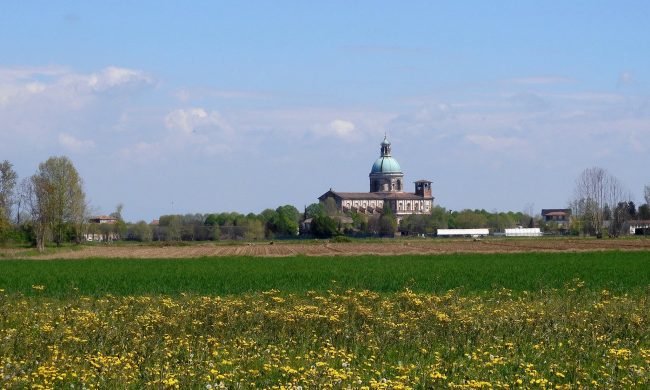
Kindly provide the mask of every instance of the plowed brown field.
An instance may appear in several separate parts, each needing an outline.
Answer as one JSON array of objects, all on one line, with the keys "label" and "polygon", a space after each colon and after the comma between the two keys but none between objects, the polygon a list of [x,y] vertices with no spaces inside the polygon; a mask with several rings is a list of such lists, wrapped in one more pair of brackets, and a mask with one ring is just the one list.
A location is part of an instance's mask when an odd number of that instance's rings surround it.
[{"label": "plowed brown field", "polygon": [[[473,240],[469,239],[447,240],[400,240],[363,243],[331,243],[326,241],[302,243],[243,243],[239,245],[228,245],[208,243],[184,246],[128,245],[89,246],[67,251],[63,250],[52,254],[29,257],[35,259],[54,259],[58,258],[75,259],[96,257],[107,258],[185,258],[231,256],[255,256],[270,257],[304,255],[311,256],[368,255],[434,254],[457,253],[489,253],[557,251],[641,250],[650,250],[650,239],[606,239],[602,240],[592,239],[495,239]],[[20,257],[20,253],[16,253],[7,257]]]}]

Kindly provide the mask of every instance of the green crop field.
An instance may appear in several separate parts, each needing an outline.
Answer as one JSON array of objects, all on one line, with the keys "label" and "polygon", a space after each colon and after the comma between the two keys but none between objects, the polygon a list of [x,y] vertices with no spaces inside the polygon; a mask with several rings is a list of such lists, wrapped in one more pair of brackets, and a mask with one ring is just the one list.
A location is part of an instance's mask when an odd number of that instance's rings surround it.
[{"label": "green crop field", "polygon": [[38,388],[267,389],[349,388],[358,389],[431,389],[544,388],[573,389],[649,388],[650,384],[650,252],[607,252],[438,255],[434,256],[249,258],[231,257],[172,260],[113,259],[63,260],[0,260],[0,389]]},{"label": "green crop field", "polygon": [[264,291],[275,289],[285,292],[325,291],[334,285],[344,288],[366,289],[379,292],[393,292],[409,288],[414,291],[438,293],[457,288],[466,292],[489,290],[500,286],[517,291],[559,288],[576,278],[583,280],[588,288],[597,290],[604,288],[619,292],[650,286],[650,252],[604,252],[488,254],[456,254],[452,255],[380,257],[376,256],[341,257],[295,257],[283,258],[227,257],[191,259],[100,259],[37,261],[31,260],[0,260],[0,287],[9,293],[18,292],[27,295],[36,293],[31,285],[42,285],[46,288],[40,293],[49,296],[65,296],[72,293],[83,295],[100,296],[105,294],[124,295],[193,293],[197,294],[222,295]]}]

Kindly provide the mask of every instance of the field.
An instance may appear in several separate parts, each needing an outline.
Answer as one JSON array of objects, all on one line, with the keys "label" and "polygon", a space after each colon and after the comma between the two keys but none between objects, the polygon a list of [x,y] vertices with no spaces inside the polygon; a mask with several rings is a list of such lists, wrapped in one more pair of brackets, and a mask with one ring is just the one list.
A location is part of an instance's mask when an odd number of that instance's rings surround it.
[{"label": "field", "polygon": [[153,244],[114,244],[110,245],[100,244],[77,246],[51,251],[43,255],[38,255],[32,250],[0,249],[0,258],[13,258],[28,257],[36,259],[50,259],[63,258],[70,259],[93,258],[183,258],[229,256],[257,256],[274,257],[303,255],[316,256],[362,255],[366,254],[388,256],[411,254],[485,253],[536,252],[595,251],[604,250],[650,250],[650,239],[638,238],[622,239],[568,238],[549,237],[551,238],[521,238],[507,239],[503,238],[469,239],[418,239],[380,240],[376,239],[364,240],[355,240],[349,243],[338,243],[322,240],[261,242],[197,243],[179,245]]},{"label": "field", "polygon": [[[598,247],[535,251],[520,248],[529,244],[544,247],[549,240],[503,240],[499,243],[518,246],[516,253],[445,253],[460,242],[450,239],[440,254],[377,256],[330,256],[252,257],[228,256],[175,259],[162,258],[54,260],[41,261],[8,259],[0,261],[0,388],[136,388],[249,389],[374,388],[646,388],[650,386],[650,252],[643,249],[644,240],[619,240],[633,250],[608,250]],[[92,248],[88,250],[183,251],[204,250],[205,245],[167,248],[128,247]],[[389,251],[427,244],[409,241],[382,245]],[[374,243],[336,244],[311,244],[313,246],[353,248]],[[309,244],[273,244],[274,249]],[[590,245],[611,241],[583,240]],[[463,241],[464,245],[484,245],[480,242]],[[219,249],[243,246],[210,246]]]},{"label": "field", "polygon": [[[424,293],[443,293],[454,288],[467,294],[501,288],[517,291],[535,291],[562,287],[576,279],[584,281],[588,289],[625,292],[650,286],[650,252],[632,251],[597,252],[477,254],[454,254],[430,255],[309,257],[305,256],[270,258],[256,257],[224,257],[189,259],[102,259],[37,261],[27,260],[0,260],[0,287],[8,293],[57,297],[80,294],[85,296],[162,294],[175,296],[184,293],[207,295],[225,295],[260,292],[275,289],[285,293],[324,292],[334,287],[345,289],[365,289],[382,293],[402,292],[405,288]],[[43,285],[46,289],[37,291],[31,285]]]}]

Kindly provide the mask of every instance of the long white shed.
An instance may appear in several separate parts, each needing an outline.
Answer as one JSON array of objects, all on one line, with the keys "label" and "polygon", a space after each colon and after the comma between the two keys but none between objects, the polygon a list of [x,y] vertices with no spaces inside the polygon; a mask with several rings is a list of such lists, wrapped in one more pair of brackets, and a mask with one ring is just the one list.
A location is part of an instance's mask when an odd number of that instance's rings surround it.
[{"label": "long white shed", "polygon": [[539,228],[512,228],[510,229],[505,229],[505,237],[538,237],[544,235]]},{"label": "long white shed", "polygon": [[485,236],[489,235],[489,229],[485,228],[486,229],[480,228],[482,229],[437,229],[437,236],[446,236],[450,237],[457,236],[467,236],[472,237]]}]

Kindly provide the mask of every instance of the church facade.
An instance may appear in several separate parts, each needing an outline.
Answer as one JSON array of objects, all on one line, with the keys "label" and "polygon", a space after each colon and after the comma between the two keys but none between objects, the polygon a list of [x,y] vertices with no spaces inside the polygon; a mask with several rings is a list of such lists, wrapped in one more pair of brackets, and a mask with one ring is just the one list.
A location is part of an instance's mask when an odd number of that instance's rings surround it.
[{"label": "church facade", "polygon": [[339,192],[331,189],[318,198],[322,202],[331,197],[335,202],[338,209],[343,212],[348,212],[352,211],[367,214],[381,214],[385,203],[388,203],[399,222],[404,216],[412,214],[427,214],[431,212],[434,200],[431,189],[431,181],[425,180],[419,180],[415,182],[414,192],[404,192],[404,175],[398,162],[391,155],[391,144],[385,136],[381,146],[381,156],[374,162],[369,175],[370,187],[368,192]]}]

